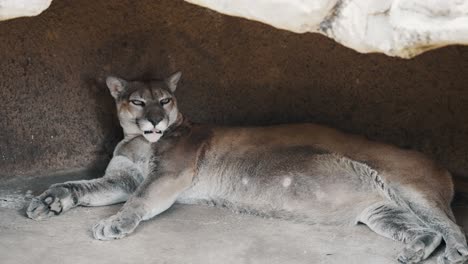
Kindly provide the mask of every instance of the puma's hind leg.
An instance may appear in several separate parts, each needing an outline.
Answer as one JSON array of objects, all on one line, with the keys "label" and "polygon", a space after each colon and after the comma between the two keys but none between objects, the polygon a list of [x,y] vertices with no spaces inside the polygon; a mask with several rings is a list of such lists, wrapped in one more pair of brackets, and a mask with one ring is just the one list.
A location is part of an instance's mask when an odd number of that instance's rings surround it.
[{"label": "puma's hind leg", "polygon": [[134,192],[143,179],[140,170],[129,159],[122,157],[115,157],[110,163],[103,178],[89,180],[73,181],[51,185],[43,194],[32,199],[30,204],[26,211],[28,217],[35,220],[41,220],[52,216],[59,215],[79,205],[90,206],[99,206],[113,204],[126,201],[130,194]]},{"label": "puma's hind leg", "polygon": [[364,210],[358,218],[358,222],[365,224],[372,230],[377,233],[388,238],[406,243],[405,247],[398,257],[399,263],[417,263],[429,257],[432,252],[438,247],[442,240],[442,236],[428,228],[412,213],[390,202],[381,202],[372,205]]},{"label": "puma's hind leg", "polygon": [[428,192],[423,190],[433,190],[435,186],[427,186],[425,182],[419,182],[419,185],[400,185],[393,189],[394,196],[397,203],[412,213],[429,228],[438,234],[442,235],[442,239],[444,240],[446,245],[444,254],[438,258],[438,263],[449,264],[460,264],[465,263],[468,259],[468,248],[464,232],[456,223],[450,205],[451,196],[449,198],[450,190],[440,189],[436,191]]}]

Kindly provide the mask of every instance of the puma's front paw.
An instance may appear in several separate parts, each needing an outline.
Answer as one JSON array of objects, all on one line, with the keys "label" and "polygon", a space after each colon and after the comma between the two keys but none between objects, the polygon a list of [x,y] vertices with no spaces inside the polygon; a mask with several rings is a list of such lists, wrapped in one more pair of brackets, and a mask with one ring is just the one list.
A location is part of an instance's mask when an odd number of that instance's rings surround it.
[{"label": "puma's front paw", "polygon": [[37,220],[42,220],[50,217],[56,215],[58,215],[71,208],[74,203],[69,189],[60,184],[52,186],[42,194],[40,196],[33,198],[31,202],[26,211],[27,216],[32,219]]},{"label": "puma's front paw", "polygon": [[125,216],[119,213],[101,221],[93,227],[93,235],[95,239],[101,240],[105,240],[120,239],[133,232],[140,222],[140,218],[135,215],[131,215]]}]

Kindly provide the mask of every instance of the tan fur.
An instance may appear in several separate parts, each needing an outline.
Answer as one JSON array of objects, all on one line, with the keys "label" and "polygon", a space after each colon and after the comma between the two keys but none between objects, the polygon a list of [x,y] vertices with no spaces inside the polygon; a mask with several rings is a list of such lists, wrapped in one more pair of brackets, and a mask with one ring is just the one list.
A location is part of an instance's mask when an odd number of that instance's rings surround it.
[{"label": "tan fur", "polygon": [[447,171],[419,153],[372,141],[315,124],[298,124],[261,127],[220,127],[208,125],[193,124],[179,113],[176,99],[173,94],[181,74],[175,74],[164,81],[130,82],[113,77],[108,78],[107,83],[116,100],[119,118],[126,137],[116,148],[114,156],[103,178],[85,182],[71,182],[55,185],[33,201],[27,211],[29,218],[40,219],[61,213],[77,205],[101,205],[128,200],[117,214],[98,223],[93,229],[94,238],[104,240],[120,238],[134,231],[140,221],[152,218],[167,209],[176,201],[183,203],[205,203],[229,208],[237,211],[310,223],[347,224],[363,223],[379,234],[408,244],[397,260],[403,263],[417,263],[428,257],[443,239],[447,245],[446,253],[439,259],[439,263],[462,263],[467,259],[468,251],[464,234],[456,224],[450,205],[453,195],[453,185],[451,177]]}]

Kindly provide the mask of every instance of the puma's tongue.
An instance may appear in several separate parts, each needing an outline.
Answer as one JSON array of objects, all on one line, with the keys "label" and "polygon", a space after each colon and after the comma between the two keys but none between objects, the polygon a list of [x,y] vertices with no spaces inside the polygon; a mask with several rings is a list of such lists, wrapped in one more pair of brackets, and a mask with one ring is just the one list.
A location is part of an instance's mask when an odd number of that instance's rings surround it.
[{"label": "puma's tongue", "polygon": [[144,131],[144,137],[150,142],[156,142],[162,135],[162,131],[155,129],[152,130]]}]

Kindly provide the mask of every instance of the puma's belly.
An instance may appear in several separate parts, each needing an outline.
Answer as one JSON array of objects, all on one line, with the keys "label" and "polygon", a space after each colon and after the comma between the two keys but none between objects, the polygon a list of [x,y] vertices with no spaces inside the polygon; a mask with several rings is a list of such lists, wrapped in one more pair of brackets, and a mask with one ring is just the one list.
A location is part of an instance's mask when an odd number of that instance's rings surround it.
[{"label": "puma's belly", "polygon": [[225,155],[208,155],[199,168],[199,172],[194,181],[193,186],[181,195],[178,202],[187,203],[198,203],[202,201],[240,210],[253,210],[268,214],[267,211],[286,211],[319,217],[333,217],[337,214],[362,210],[376,200],[382,199],[377,192],[372,181],[372,173],[376,172],[366,165],[332,154],[320,152],[309,147],[285,147],[287,148],[250,151],[236,154],[231,152]]}]

